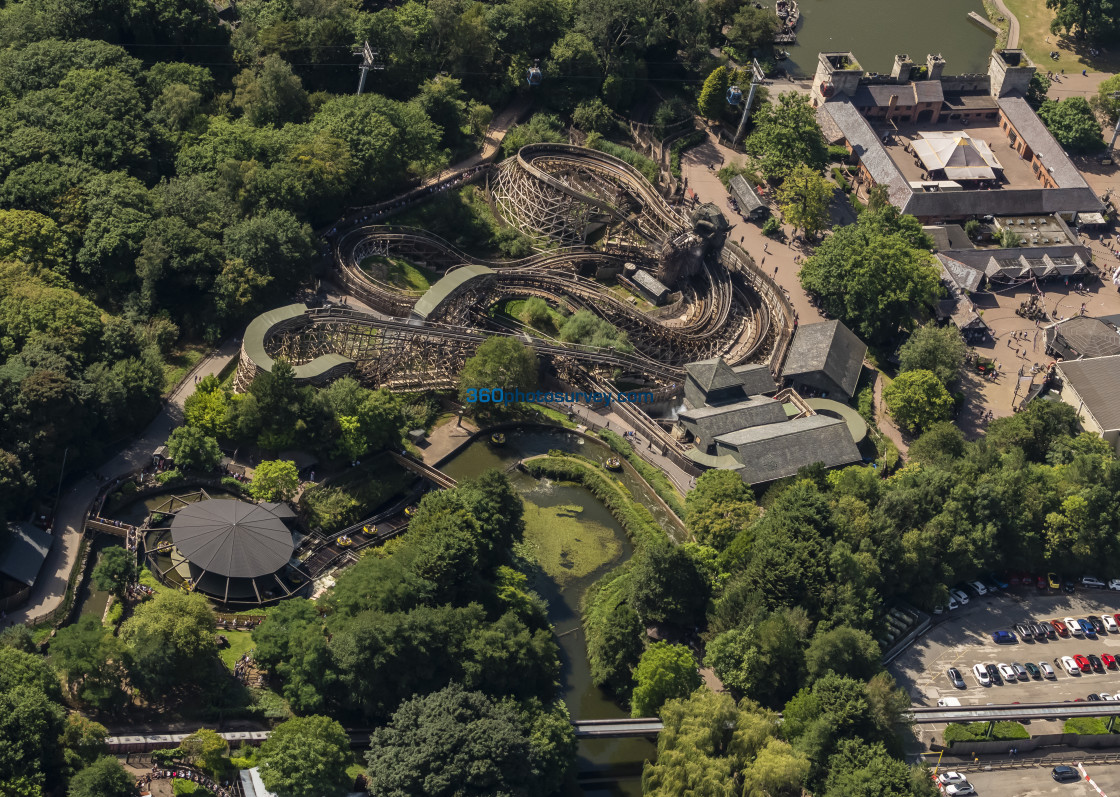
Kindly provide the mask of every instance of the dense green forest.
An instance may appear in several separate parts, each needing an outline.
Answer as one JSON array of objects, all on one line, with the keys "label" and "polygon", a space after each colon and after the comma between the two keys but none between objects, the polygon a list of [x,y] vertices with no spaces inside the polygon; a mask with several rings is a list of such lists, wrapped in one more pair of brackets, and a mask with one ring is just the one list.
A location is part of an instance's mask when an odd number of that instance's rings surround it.
[{"label": "dense green forest", "polygon": [[[526,70],[538,61],[547,78],[535,91],[536,106],[595,128],[652,100],[659,126],[687,114],[700,79],[715,65],[711,45],[763,45],[771,31],[732,2],[616,0],[590,4],[545,0],[407,2],[390,6],[359,0],[242,0],[220,16],[208,0],[25,0],[0,7],[0,455],[0,514],[20,515],[57,480],[64,453],[71,469],[96,464],[108,444],[122,441],[151,418],[184,343],[215,343],[260,310],[286,300],[312,275],[320,245],[312,231],[337,218],[344,208],[386,198],[473,150],[493,113],[527,92]],[[368,39],[385,68],[371,73],[364,95],[358,97],[355,47]],[[556,127],[528,125],[521,137],[556,135]],[[720,32],[735,20],[730,41]]]}]

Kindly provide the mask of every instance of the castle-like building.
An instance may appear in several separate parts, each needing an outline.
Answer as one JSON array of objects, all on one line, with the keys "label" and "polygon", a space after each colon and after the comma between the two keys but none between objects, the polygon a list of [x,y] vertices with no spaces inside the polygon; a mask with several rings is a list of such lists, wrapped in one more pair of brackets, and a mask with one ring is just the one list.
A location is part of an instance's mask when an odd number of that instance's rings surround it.
[{"label": "castle-like building", "polygon": [[1024,98],[1036,68],[1021,50],[993,50],[987,74],[945,75],[946,61],[939,55],[928,55],[925,65],[917,65],[906,55],[896,55],[891,75],[864,72],[851,52],[819,53],[811,97],[828,140],[844,143],[858,163],[860,184],[885,186],[893,205],[929,224],[990,216],[1059,215],[1066,221],[1076,221],[1075,215],[1099,213],[1103,206],[1075,166]]}]

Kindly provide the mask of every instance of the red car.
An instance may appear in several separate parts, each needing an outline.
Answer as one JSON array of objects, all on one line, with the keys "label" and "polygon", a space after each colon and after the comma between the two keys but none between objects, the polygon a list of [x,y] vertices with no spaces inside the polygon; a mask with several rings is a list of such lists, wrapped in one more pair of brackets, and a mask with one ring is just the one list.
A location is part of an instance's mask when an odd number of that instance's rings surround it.
[{"label": "red car", "polygon": [[1112,615],[1117,622],[1119,626],[1120,624],[1120,613]]},{"label": "red car", "polygon": [[1070,633],[1065,624],[1060,620],[1052,620],[1051,624],[1060,637],[1069,637]]},{"label": "red car", "polygon": [[1114,656],[1107,653],[1101,654],[1101,659],[1104,665],[1109,669],[1117,669],[1118,665],[1116,660]]},{"label": "red car", "polygon": [[1048,587],[1047,579],[1043,576],[1038,576],[1037,581],[1037,589],[1044,592]]},{"label": "red car", "polygon": [[1087,674],[1092,672],[1091,664],[1088,658],[1077,653],[1073,658],[1082,672]]}]

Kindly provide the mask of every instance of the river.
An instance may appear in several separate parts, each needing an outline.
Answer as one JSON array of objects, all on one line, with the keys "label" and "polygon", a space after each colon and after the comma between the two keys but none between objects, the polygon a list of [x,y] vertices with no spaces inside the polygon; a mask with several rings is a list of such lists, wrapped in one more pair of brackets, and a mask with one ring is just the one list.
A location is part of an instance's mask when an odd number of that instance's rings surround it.
[{"label": "river", "polygon": [[[574,720],[624,717],[629,715],[592,683],[578,606],[585,591],[600,577],[629,558],[634,550],[621,527],[592,493],[581,487],[560,485],[513,470],[508,476],[526,505],[526,537],[543,564],[530,586],[549,602],[549,618],[555,630],[562,663],[561,692]],[[611,453],[608,447],[562,430],[507,430],[507,443],[498,447],[481,438],[440,468],[456,479],[466,479],[494,466],[504,470],[521,459],[560,448],[603,462]],[[594,797],[641,795],[640,764],[657,753],[655,745],[644,739],[587,740],[580,743],[578,770],[586,778],[589,773],[604,773],[606,783],[580,787],[572,782],[565,795],[590,795]],[[621,481],[665,525],[665,512],[648,497],[644,483],[623,473]]]},{"label": "river", "polygon": [[925,65],[927,53],[940,54],[946,59],[945,74],[986,73],[989,54],[994,46],[994,34],[967,18],[968,11],[975,11],[986,18],[981,0],[830,0],[798,0],[801,18],[798,28],[798,44],[787,48],[791,58],[784,63],[788,72],[810,78],[815,73],[818,52],[851,51],[865,70],[889,74],[896,53],[907,53],[916,65]]}]

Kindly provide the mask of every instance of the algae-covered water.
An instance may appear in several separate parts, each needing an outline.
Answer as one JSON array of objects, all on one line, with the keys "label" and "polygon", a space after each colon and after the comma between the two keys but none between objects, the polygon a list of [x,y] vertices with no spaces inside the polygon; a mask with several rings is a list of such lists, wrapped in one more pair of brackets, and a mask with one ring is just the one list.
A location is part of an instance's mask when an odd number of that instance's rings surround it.
[{"label": "algae-covered water", "polygon": [[[629,715],[592,683],[578,606],[586,590],[599,578],[631,557],[634,550],[624,531],[602,503],[585,488],[535,479],[518,470],[509,470],[511,482],[525,503],[526,541],[541,566],[530,586],[549,603],[549,618],[555,630],[561,658],[561,693],[574,719],[600,719],[624,717]],[[602,462],[613,453],[604,445],[563,430],[507,430],[505,445],[498,447],[480,438],[440,468],[456,479],[468,479],[491,467],[508,469],[522,459],[557,449],[575,453]],[[655,745],[644,739],[602,739],[580,741],[578,768],[583,779],[595,772],[604,782],[571,787],[569,795],[641,795],[641,762],[656,755]],[[646,495],[643,484],[626,474],[618,476],[636,498],[644,503],[664,527],[668,523],[663,509]]]}]

